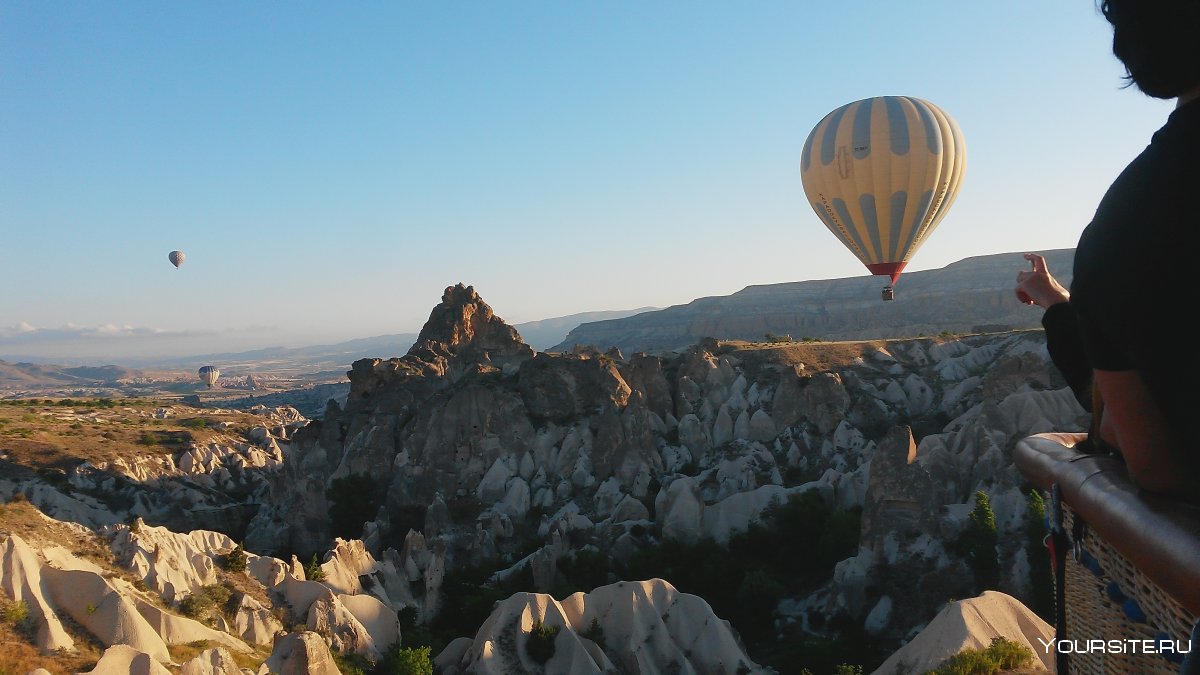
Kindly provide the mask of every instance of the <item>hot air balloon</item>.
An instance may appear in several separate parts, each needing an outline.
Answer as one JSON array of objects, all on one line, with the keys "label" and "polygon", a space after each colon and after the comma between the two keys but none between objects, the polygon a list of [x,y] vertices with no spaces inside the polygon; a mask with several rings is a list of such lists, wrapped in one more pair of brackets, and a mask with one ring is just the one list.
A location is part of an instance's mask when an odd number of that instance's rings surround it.
[{"label": "hot air balloon", "polygon": [[219,378],[220,372],[218,368],[210,365],[207,365],[200,368],[198,372],[199,378],[203,382],[209,387],[213,387]]},{"label": "hot air balloon", "polygon": [[185,259],[185,254],[181,251],[176,250],[170,252],[168,256],[169,261],[178,269]]},{"label": "hot air balloon", "polygon": [[[964,175],[966,155],[963,136],[955,120],[929,101],[907,96],[882,96],[855,101],[831,111],[813,129],[804,143],[801,160],[801,179],[807,199],[826,227],[875,275],[887,276],[894,285],[912,256],[938,226],[957,196]],[[883,299],[891,300],[895,294],[891,284],[883,289]]]}]

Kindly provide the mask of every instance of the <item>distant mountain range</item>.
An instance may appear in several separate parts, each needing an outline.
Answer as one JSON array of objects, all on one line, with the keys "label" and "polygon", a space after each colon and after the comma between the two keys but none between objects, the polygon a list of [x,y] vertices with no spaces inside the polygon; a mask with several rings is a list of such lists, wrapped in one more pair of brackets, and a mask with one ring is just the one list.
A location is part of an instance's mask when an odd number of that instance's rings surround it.
[{"label": "distant mountain range", "polygon": [[143,372],[118,366],[107,366],[93,367],[83,366],[77,367],[24,363],[10,363],[0,359],[0,389],[21,386],[50,384],[71,385],[115,384],[119,382],[143,376]]},{"label": "distant mountain range", "polygon": [[[108,383],[144,375],[130,368],[147,368],[192,370],[206,364],[218,364],[226,372],[245,371],[309,373],[324,370],[343,370],[359,358],[390,358],[404,355],[419,336],[414,332],[360,338],[337,343],[293,348],[279,346],[239,352],[216,353],[192,356],[118,359],[123,365],[97,367],[52,365],[46,359],[3,355],[7,361],[0,360],[0,384],[33,384]],[[562,341],[569,331],[582,323],[626,317],[659,308],[644,307],[639,309],[584,312],[514,325],[525,342],[538,350],[544,350]]]},{"label": "distant mountain range", "polygon": [[[731,295],[697,299],[689,303],[624,318],[585,323],[572,330],[565,340],[546,351],[570,351],[575,345],[589,345],[604,350],[615,346],[626,354],[641,351],[652,353],[680,349],[707,337],[763,341],[770,335],[797,339],[839,340],[880,339],[951,333],[981,333],[1040,327],[1041,310],[1018,303],[1013,290],[1017,273],[1029,267],[1021,252],[969,257],[940,269],[905,273],[895,287],[895,300],[882,301],[880,292],[887,279],[869,276],[751,286]],[[1042,251],[1057,278],[1066,285],[1070,282],[1074,249]]]}]

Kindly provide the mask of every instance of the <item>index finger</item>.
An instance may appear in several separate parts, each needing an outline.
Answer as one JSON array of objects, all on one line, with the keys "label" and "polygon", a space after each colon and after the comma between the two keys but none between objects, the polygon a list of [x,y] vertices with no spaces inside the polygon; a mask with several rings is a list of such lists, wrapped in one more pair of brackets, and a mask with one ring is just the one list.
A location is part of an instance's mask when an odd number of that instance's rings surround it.
[{"label": "index finger", "polygon": [[1038,273],[1043,273],[1047,272],[1047,268],[1045,258],[1040,255],[1032,253],[1028,253],[1024,256],[1026,260],[1031,262],[1033,272]]}]

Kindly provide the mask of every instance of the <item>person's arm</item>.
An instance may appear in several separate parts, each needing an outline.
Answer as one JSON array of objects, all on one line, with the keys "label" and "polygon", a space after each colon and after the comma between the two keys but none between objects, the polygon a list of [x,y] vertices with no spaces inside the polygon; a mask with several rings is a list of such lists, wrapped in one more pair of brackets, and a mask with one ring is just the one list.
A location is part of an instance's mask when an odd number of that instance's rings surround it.
[{"label": "person's arm", "polygon": [[1109,371],[1095,370],[1094,377],[1104,402],[1104,421],[1102,425],[1102,435],[1113,435],[1105,440],[1119,447],[1130,477],[1136,485],[1148,491],[1193,501],[1200,499],[1200,481],[1187,470],[1176,456],[1172,439],[1167,431],[1168,425],[1161,412],[1151,397],[1142,378],[1136,370]]},{"label": "person's arm", "polygon": [[1070,304],[1070,293],[1049,271],[1045,258],[1039,254],[1027,253],[1024,257],[1031,265],[1031,269],[1019,272],[1014,290],[1019,301],[1025,304],[1038,306],[1045,309],[1041,322],[1046,334],[1048,352],[1054,364],[1063,375],[1074,394],[1076,399],[1085,410],[1092,412],[1092,373],[1074,309]]},{"label": "person's arm", "polygon": [[1041,322],[1045,332],[1048,352],[1055,366],[1061,372],[1071,389],[1076,399],[1085,410],[1092,412],[1092,369],[1088,359],[1075,312],[1069,301],[1050,306],[1044,313]]}]

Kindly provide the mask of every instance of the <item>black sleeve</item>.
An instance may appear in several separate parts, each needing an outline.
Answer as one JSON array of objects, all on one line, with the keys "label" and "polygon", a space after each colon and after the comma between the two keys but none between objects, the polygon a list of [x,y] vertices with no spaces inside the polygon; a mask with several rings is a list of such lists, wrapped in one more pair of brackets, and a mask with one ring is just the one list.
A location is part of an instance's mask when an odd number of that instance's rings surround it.
[{"label": "black sleeve", "polygon": [[1092,368],[1089,362],[1075,311],[1069,301],[1053,305],[1044,312],[1041,323],[1045,331],[1048,351],[1054,364],[1062,374],[1073,392],[1077,400],[1085,410],[1092,412]]}]

